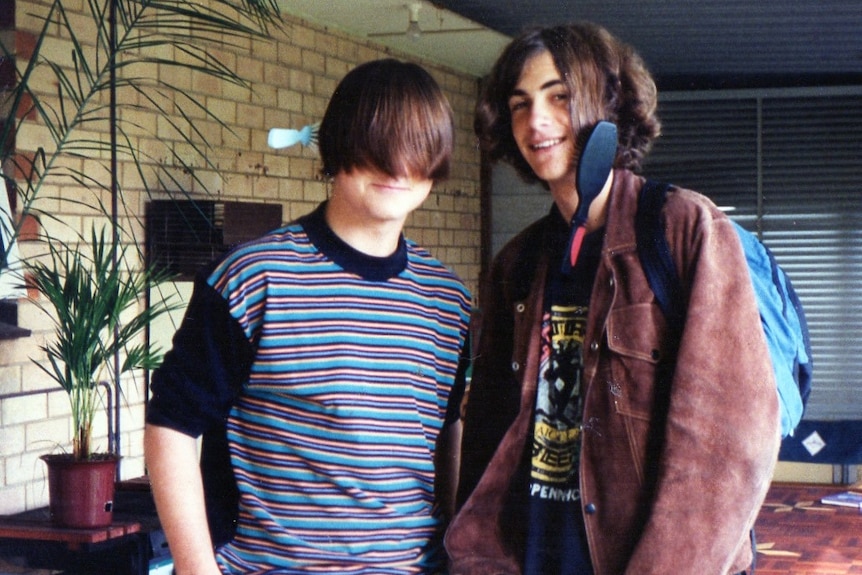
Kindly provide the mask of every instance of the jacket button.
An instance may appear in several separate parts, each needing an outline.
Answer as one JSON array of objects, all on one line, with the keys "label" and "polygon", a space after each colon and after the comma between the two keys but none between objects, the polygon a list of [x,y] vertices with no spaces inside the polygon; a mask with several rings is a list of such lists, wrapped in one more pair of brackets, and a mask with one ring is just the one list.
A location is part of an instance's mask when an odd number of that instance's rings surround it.
[{"label": "jacket button", "polygon": [[608,281],[609,281],[609,286],[612,287],[614,286],[615,282],[615,280],[613,276],[611,276]]},{"label": "jacket button", "polygon": [[593,341],[592,343],[591,341],[590,347],[591,351],[596,351],[599,349],[599,345],[597,341]]},{"label": "jacket button", "polygon": [[519,303],[515,306],[516,312],[521,313],[523,313],[525,310],[525,306],[523,303]]},{"label": "jacket button", "polygon": [[513,361],[511,365],[512,370],[514,371],[518,371],[520,367],[518,362],[517,361]]},{"label": "jacket button", "polygon": [[584,508],[584,512],[589,515],[595,514],[597,510],[595,504],[591,503],[588,503]]}]

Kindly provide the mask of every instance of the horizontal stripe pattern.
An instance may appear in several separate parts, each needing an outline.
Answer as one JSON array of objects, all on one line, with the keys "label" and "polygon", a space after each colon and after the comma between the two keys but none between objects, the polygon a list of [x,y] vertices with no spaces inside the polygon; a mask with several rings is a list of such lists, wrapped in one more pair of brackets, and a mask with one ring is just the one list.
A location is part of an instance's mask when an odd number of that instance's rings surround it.
[{"label": "horizontal stripe pattern", "polygon": [[387,281],[368,281],[339,267],[317,250],[299,225],[291,225],[234,251],[214,272],[209,283],[228,300],[230,310],[258,351],[247,384],[229,418],[228,429],[232,460],[242,499],[237,537],[219,551],[220,564],[236,573],[432,573],[441,559],[439,512],[434,506],[434,449],[445,415],[467,328],[470,298],[460,281],[428,253],[407,241],[408,263],[403,272]]}]

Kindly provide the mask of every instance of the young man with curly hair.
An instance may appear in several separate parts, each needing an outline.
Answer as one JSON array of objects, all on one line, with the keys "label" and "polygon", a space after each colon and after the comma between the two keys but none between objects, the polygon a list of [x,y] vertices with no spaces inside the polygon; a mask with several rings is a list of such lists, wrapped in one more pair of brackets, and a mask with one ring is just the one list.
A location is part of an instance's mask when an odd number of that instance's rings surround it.
[{"label": "young man with curly hair", "polygon": [[[640,266],[635,235],[635,215],[644,179],[635,172],[659,132],[656,87],[640,56],[601,27],[581,23],[527,31],[503,50],[477,106],[476,131],[489,158],[510,162],[525,180],[543,182],[554,202],[550,213],[518,234],[498,254],[481,292],[482,326],[465,412],[458,513],[446,535],[452,575],[617,575],[728,575],[749,569],[753,559],[750,532],[771,480],[779,444],[778,405],[771,365],[743,252],[732,224],[705,196],[680,188],[670,190],[660,216],[684,289],[683,325],[669,327]],[[616,152],[611,141],[612,167],[587,208],[577,260],[566,262],[581,200],[576,178],[584,142],[600,121],[617,127]]]}]

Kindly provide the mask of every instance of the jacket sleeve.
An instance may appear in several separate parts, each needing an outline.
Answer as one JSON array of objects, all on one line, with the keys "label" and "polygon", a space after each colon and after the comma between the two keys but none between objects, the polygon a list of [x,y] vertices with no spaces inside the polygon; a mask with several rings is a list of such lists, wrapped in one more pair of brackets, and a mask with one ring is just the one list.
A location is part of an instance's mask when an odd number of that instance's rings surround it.
[{"label": "jacket sleeve", "polygon": [[464,426],[461,446],[461,460],[456,507],[460,508],[472,492],[482,475],[499,443],[517,413],[519,402],[519,384],[513,377],[510,365],[512,355],[513,327],[514,319],[506,295],[506,284],[505,275],[500,265],[495,265],[482,290],[482,304],[478,335],[474,339],[475,350],[472,375],[464,404]]},{"label": "jacket sleeve", "polygon": [[686,317],[670,387],[662,442],[655,455],[658,471],[651,510],[625,573],[632,574],[726,574],[748,568],[745,558],[751,558],[749,535],[772,478],[780,442],[778,405],[773,373],[744,256],[731,222],[720,214],[708,217],[689,230],[669,229],[668,236],[684,285],[689,285]]}]

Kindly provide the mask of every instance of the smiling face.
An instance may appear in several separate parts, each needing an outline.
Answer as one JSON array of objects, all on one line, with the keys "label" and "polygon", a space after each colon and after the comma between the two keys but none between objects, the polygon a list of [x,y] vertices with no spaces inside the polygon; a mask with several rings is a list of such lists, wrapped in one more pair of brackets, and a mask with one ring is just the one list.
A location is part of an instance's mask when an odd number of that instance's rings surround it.
[{"label": "smiling face", "polygon": [[392,225],[399,230],[408,216],[423,203],[430,193],[433,182],[430,178],[419,176],[393,176],[373,167],[356,167],[348,172],[339,172],[335,177],[333,183],[333,194],[330,202],[334,208],[345,214],[350,214],[350,219],[358,224],[371,227]]},{"label": "smiling face", "polygon": [[446,178],[450,168],[454,128],[452,111],[447,99],[433,77],[418,65],[386,58],[361,64],[346,75],[335,90],[320,125],[318,138],[324,176],[332,178],[332,194],[326,209],[326,220],[334,233],[354,248],[369,255],[387,256],[397,248],[405,220],[429,195],[433,182]]},{"label": "smiling face", "polygon": [[513,137],[518,148],[526,161],[538,177],[547,183],[555,197],[564,190],[571,194],[574,190],[575,174],[575,146],[570,111],[571,93],[559,73],[549,52],[543,51],[527,60],[508,101]]},{"label": "smiling face", "polygon": [[409,214],[419,207],[429,195],[434,181],[426,176],[391,175],[377,168],[356,166],[349,171],[339,171],[334,177],[332,183],[332,194],[326,208],[326,220],[333,232],[353,248],[370,255],[382,257],[392,254],[397,247],[403,226]]}]

